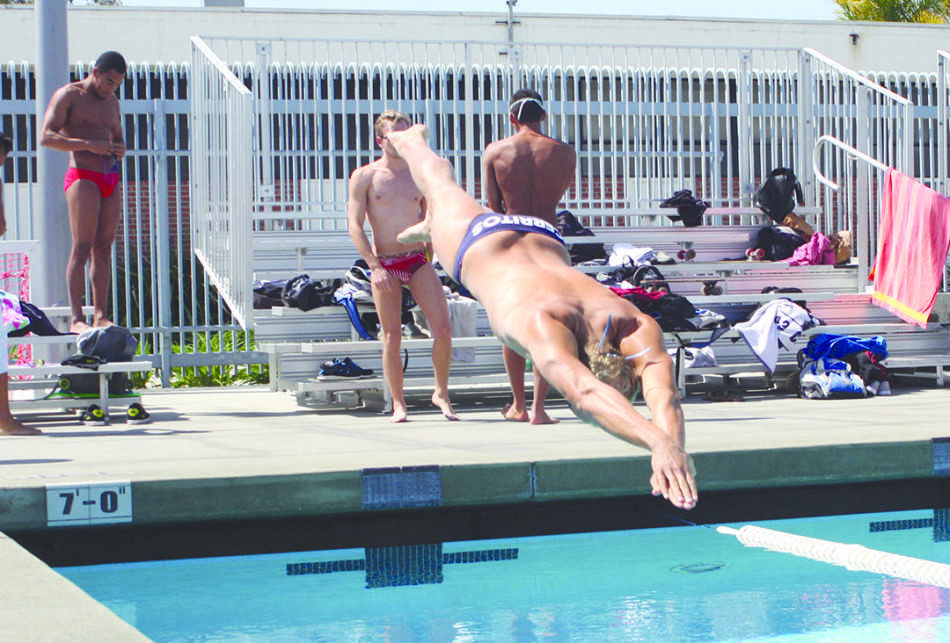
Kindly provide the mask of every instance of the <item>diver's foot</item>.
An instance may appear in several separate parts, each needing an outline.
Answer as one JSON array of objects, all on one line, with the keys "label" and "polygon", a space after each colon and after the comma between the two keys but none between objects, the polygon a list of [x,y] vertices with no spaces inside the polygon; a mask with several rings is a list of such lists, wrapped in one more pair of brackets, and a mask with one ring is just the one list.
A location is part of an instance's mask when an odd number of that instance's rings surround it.
[{"label": "diver's foot", "polygon": [[416,124],[405,130],[391,131],[387,136],[387,138],[401,155],[400,148],[404,146],[419,143],[426,144],[429,133],[428,127],[422,124]]},{"label": "diver's foot", "polygon": [[431,226],[429,218],[427,216],[425,219],[407,228],[398,234],[396,238],[400,243],[408,245],[419,243],[427,243],[431,241]]}]

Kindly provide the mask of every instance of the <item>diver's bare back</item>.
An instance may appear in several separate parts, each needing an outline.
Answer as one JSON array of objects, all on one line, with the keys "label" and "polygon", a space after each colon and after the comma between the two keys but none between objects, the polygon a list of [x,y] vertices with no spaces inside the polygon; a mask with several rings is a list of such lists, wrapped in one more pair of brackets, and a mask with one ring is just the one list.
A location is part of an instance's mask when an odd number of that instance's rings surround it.
[{"label": "diver's bare back", "polygon": [[[601,284],[569,265],[564,248],[556,241],[544,235],[511,231],[496,232],[480,239],[465,253],[462,276],[466,286],[485,306],[493,326],[508,327],[502,320],[504,316],[522,311],[549,309],[546,301],[555,300],[581,314],[591,305],[597,308],[609,307],[612,303],[625,301],[617,297]],[[477,266],[476,270],[465,270],[472,265]]]},{"label": "diver's bare back", "polygon": [[[113,141],[113,132],[120,128],[120,113],[118,99],[114,94],[103,98],[96,96],[94,92],[83,87],[82,82],[69,84],[64,90],[67,103],[66,118],[60,131],[65,137],[98,141]],[[71,166],[103,172],[103,157],[87,150],[71,151]]]},{"label": "diver's bare back", "polygon": [[373,244],[377,255],[388,255],[406,252],[417,246],[409,246],[396,241],[396,235],[420,220],[423,197],[413,181],[407,169],[392,169],[379,160],[364,167],[361,171],[371,173],[366,198],[366,208],[373,234]]}]

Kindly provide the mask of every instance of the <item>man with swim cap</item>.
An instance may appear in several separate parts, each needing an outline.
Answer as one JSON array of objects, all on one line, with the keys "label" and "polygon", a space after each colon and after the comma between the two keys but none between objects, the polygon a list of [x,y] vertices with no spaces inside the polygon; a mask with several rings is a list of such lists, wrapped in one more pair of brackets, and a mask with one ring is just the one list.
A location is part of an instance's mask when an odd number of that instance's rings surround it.
[{"label": "man with swim cap", "polygon": [[[461,283],[483,304],[497,338],[523,356],[529,355],[543,377],[561,392],[580,418],[597,425],[621,439],[651,450],[651,484],[654,495],[662,495],[678,508],[692,509],[698,500],[692,457],[684,450],[685,432],[684,420],[674,379],[672,361],[664,346],[661,330],[654,320],[601,284],[570,266],[568,253],[559,239],[545,231],[524,229],[524,220],[505,220],[503,215],[487,212],[453,181],[450,164],[427,147],[425,128],[417,125],[405,131],[388,135],[393,151],[406,161],[411,176],[429,205],[425,220],[398,235],[405,242],[430,239],[444,266],[455,266]],[[639,388],[651,413],[651,420],[641,415],[629,401]]]},{"label": "man with swim cap", "polygon": [[[392,422],[403,422],[408,419],[403,387],[403,371],[400,357],[401,339],[402,286],[407,285],[425,316],[433,338],[432,359],[435,377],[435,389],[430,400],[450,420],[457,420],[449,399],[448,378],[451,359],[451,326],[446,299],[440,282],[423,243],[402,244],[396,239],[398,232],[422,219],[425,206],[424,199],[412,180],[404,160],[394,154],[387,137],[391,132],[407,129],[411,123],[407,114],[390,110],[379,115],[374,125],[376,140],[382,151],[382,157],[354,171],[349,182],[348,223],[349,233],[357,249],[370,268],[372,292],[379,321],[384,376],[391,395],[393,411]],[[366,234],[364,224],[368,218],[372,233],[372,244]]]},{"label": "man with swim cap", "polygon": [[115,93],[125,78],[126,62],[120,53],[109,51],[99,56],[91,73],[83,80],[65,85],[55,92],[46,111],[40,133],[40,144],[57,150],[69,152],[70,160],[64,183],[72,236],[72,246],[67,265],[66,278],[71,310],[71,331],[80,332],[90,328],[82,311],[85,267],[88,261],[94,312],[92,327],[103,327],[112,325],[107,312],[111,252],[121,211],[121,191],[119,187],[119,162],[126,154],[119,103]]},{"label": "man with swim cap", "polygon": [[[557,231],[556,207],[572,181],[576,165],[576,153],[572,146],[542,134],[541,125],[546,118],[541,96],[534,90],[521,89],[513,95],[509,108],[509,120],[516,131],[513,135],[488,145],[483,156],[483,192],[489,208],[495,212],[536,217]],[[502,412],[508,420],[523,421],[530,420],[526,405],[524,382],[526,362],[522,356],[506,346],[503,350],[504,361],[512,391],[512,401]],[[535,381],[530,421],[534,424],[546,424],[558,422],[544,411],[544,403],[549,386],[535,367],[534,372]]]}]

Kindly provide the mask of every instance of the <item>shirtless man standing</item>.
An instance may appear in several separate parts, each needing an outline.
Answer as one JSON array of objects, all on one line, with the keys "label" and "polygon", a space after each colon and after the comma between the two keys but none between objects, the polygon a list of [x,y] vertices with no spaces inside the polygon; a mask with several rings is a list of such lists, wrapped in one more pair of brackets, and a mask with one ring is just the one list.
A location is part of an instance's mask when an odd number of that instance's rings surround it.
[{"label": "shirtless man standing", "polygon": [[[483,158],[483,190],[489,209],[499,213],[530,215],[542,219],[553,226],[557,226],[556,207],[572,181],[576,164],[576,152],[570,145],[541,134],[541,123],[546,117],[540,94],[532,90],[522,89],[515,93],[509,107],[509,118],[516,134],[491,144],[486,148]],[[524,382],[526,360],[505,345],[503,356],[512,391],[512,402],[502,410],[508,420],[527,421],[529,417],[526,406]],[[535,382],[530,420],[534,424],[548,424],[558,422],[545,412],[544,403],[548,390],[548,384],[535,367],[534,372]]]},{"label": "shirtless man standing", "polygon": [[57,150],[69,152],[70,162],[64,181],[72,238],[72,246],[67,264],[66,277],[71,309],[71,331],[80,332],[90,328],[82,311],[85,267],[88,261],[94,311],[93,326],[102,327],[113,325],[107,314],[108,290],[111,273],[110,256],[120,215],[121,199],[118,170],[126,151],[118,100],[115,93],[125,78],[126,63],[121,54],[110,50],[99,57],[92,72],[83,80],[65,85],[55,92],[45,114],[40,136],[40,144]]},{"label": "shirtless man standing", "polygon": [[[397,241],[396,234],[423,218],[425,201],[414,183],[404,160],[395,155],[387,138],[390,132],[408,129],[411,124],[409,116],[395,111],[386,111],[377,118],[375,124],[376,141],[383,153],[379,159],[354,171],[349,182],[348,231],[357,249],[371,270],[372,293],[381,329],[383,373],[393,401],[392,422],[407,421],[407,410],[403,392],[403,374],[400,353],[402,335],[401,326],[402,286],[407,285],[426,318],[433,338],[432,359],[435,377],[435,389],[430,400],[450,420],[458,420],[451,406],[448,391],[448,377],[451,358],[451,327],[447,305],[442,286],[432,264],[428,261],[426,244],[405,245]],[[368,217],[374,240],[370,243],[363,225]]]},{"label": "shirtless man standing", "polygon": [[[685,423],[673,372],[673,363],[665,348],[662,332],[654,319],[589,276],[573,268],[558,229],[537,217],[491,213],[482,207],[454,182],[448,161],[440,158],[425,144],[426,128],[418,125],[406,131],[392,132],[388,138],[393,150],[407,162],[412,178],[429,204],[426,219],[398,235],[405,241],[430,240],[441,261],[484,307],[496,337],[521,355],[529,355],[541,374],[568,400],[577,416],[608,431],[620,439],[650,450],[652,494],[666,497],[676,507],[692,509],[698,501],[693,460],[685,450]],[[629,401],[639,389],[651,413],[648,419]]]}]

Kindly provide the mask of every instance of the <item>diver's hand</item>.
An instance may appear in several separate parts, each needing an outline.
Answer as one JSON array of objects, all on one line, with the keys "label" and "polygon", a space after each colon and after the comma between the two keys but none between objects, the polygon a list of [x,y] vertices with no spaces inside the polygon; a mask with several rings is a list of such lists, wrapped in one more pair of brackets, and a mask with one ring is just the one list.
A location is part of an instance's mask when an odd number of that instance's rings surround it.
[{"label": "diver's hand", "polygon": [[671,441],[654,448],[652,452],[651,463],[653,471],[651,478],[651,484],[653,491],[653,495],[661,495],[668,500],[676,507],[684,509],[691,509],[698,503],[698,495],[695,479],[695,468],[692,457],[684,450]]}]

